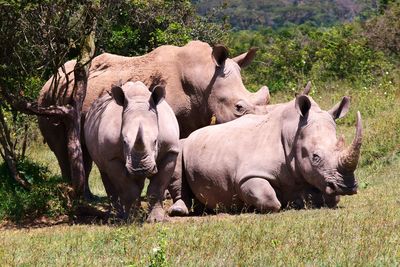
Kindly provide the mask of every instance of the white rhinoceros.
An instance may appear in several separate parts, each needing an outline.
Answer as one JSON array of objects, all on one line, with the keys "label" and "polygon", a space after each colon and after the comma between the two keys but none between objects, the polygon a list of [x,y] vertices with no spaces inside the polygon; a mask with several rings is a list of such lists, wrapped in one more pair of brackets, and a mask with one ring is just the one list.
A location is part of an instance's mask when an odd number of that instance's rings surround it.
[{"label": "white rhinoceros", "polygon": [[357,184],[354,173],[359,159],[362,136],[361,115],[357,113],[356,135],[351,145],[344,149],[344,139],[337,139],[335,120],[345,115],[349,107],[349,97],[344,97],[341,102],[328,111],[321,110],[317,103],[305,94],[301,94],[293,101],[269,106],[267,115],[247,115],[228,123],[205,127],[194,132],[185,139],[181,140],[181,151],[169,190],[175,202],[169,211],[171,215],[186,215],[191,205],[191,194],[208,208],[213,209],[220,207],[241,209],[246,206],[255,208],[262,212],[275,212],[306,193],[312,193],[317,202],[324,201],[329,207],[336,206],[340,195],[349,195],[357,193]]},{"label": "white rhinoceros", "polygon": [[[104,94],[113,84],[124,83],[128,81],[141,81],[149,87],[159,83],[161,79],[165,83],[167,92],[166,99],[172,108],[179,122],[181,138],[187,137],[192,131],[210,124],[211,118],[215,117],[217,123],[229,121],[248,113],[263,113],[269,100],[269,91],[265,86],[256,93],[251,93],[244,87],[240,73],[240,69],[250,64],[256,53],[256,49],[251,49],[247,52],[232,59],[228,58],[228,50],[222,46],[211,47],[206,43],[198,41],[193,41],[182,47],[168,46],[162,46],[145,55],[136,57],[127,57],[104,53],[94,58],[91,64],[88,81],[87,94],[83,104],[82,111],[84,115],[94,100]],[[68,179],[71,177],[67,149],[65,124],[56,118],[50,118],[38,117],[39,126],[45,140],[56,156],[61,168],[62,176]],[[45,106],[68,103],[74,80],[73,71],[76,61],[72,60],[64,64],[65,70],[59,69],[60,79],[55,83],[50,79],[42,89],[38,101],[40,105]],[[83,145],[83,156],[87,177],[90,173],[92,161]],[[68,90],[66,90],[67,81],[64,71],[68,74]],[[89,191],[85,188],[87,195]]]},{"label": "white rhinoceros", "polygon": [[162,207],[164,192],[169,182],[174,169],[178,153],[179,127],[174,112],[165,100],[165,88],[157,85],[152,92],[141,82],[128,82],[121,87],[115,86],[111,89],[111,96],[107,94],[96,100],[88,111],[84,128],[86,145],[91,157],[98,167],[107,193],[114,206],[118,209],[122,216],[126,218],[129,214],[131,207],[138,203],[145,179],[147,176],[150,180],[147,191],[147,195],[150,207],[148,221],[162,221],[164,217],[164,211]]}]

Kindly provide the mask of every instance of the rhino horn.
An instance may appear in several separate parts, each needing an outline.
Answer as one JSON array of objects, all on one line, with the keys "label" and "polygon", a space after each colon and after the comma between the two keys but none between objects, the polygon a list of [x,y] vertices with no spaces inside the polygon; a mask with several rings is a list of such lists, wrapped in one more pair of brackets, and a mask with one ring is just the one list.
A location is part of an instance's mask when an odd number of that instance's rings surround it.
[{"label": "rhino horn", "polygon": [[356,134],[354,139],[353,140],[352,144],[343,151],[339,159],[339,165],[344,171],[349,172],[354,172],[357,166],[360,154],[361,147],[362,141],[362,124],[361,115],[359,111],[357,113]]},{"label": "rhino horn", "polygon": [[144,136],[142,124],[140,122],[138,132],[135,140],[134,147],[135,151],[144,151],[145,147],[143,139],[143,135]]}]

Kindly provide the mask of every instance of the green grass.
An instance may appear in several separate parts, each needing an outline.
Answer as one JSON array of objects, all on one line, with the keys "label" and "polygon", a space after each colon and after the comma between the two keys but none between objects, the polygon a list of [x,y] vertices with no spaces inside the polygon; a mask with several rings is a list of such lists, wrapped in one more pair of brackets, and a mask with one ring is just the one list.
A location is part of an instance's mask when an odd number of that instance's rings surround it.
[{"label": "green grass", "polygon": [[[56,175],[60,176],[61,174],[57,160],[53,152],[46,145],[41,142],[36,142],[38,143],[33,144],[28,151],[27,156],[31,158],[35,159],[36,162],[44,164],[47,166],[52,175]],[[102,196],[106,196],[105,190],[101,180],[99,171],[96,165],[94,163],[89,179],[89,185],[92,191],[95,195]]]},{"label": "green grass", "polygon": [[277,214],[246,214],[234,216],[223,215],[152,225],[147,224],[143,225],[116,226],[108,225],[67,225],[37,229],[4,230],[0,232],[0,265],[40,265],[105,266],[148,265],[154,252],[162,240],[166,242],[165,252],[166,261],[173,266],[254,266],[277,265],[287,266],[310,265],[347,265],[358,266],[395,265],[400,263],[400,207],[398,195],[399,189],[397,181],[400,170],[400,158],[373,174],[360,170],[358,175],[363,175],[369,186],[361,190],[357,195],[343,198],[338,209],[302,210],[283,211]]},{"label": "green grass", "polygon": [[[352,99],[352,106],[347,118],[338,121],[338,132],[345,135],[347,142],[350,142],[354,133],[355,114],[358,109],[363,114],[364,134],[362,157],[357,173],[360,184],[360,189],[357,195],[342,198],[338,209],[292,210],[271,214],[216,215],[199,218],[189,218],[155,225],[145,224],[117,225],[113,224],[95,225],[65,225],[35,229],[0,229],[0,266],[7,266],[49,266],[146,266],[150,265],[155,266],[286,266],[393,266],[400,264],[400,184],[398,180],[400,169],[400,97],[396,87],[378,87],[356,90],[345,84],[333,84],[328,86],[316,86],[313,96],[323,109],[328,109],[341,99],[342,95],[350,95]],[[53,173],[57,174],[58,170],[53,154],[39,146],[33,149],[36,158],[48,163]],[[93,172],[91,178],[92,189],[97,194],[105,194],[97,172]],[[272,96],[274,102],[291,99],[290,92],[276,94]]]}]

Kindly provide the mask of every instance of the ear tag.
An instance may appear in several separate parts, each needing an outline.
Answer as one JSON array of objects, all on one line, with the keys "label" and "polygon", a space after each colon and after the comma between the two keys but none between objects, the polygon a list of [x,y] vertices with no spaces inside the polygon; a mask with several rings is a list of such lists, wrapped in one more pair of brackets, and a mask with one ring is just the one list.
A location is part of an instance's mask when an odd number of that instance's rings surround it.
[{"label": "ear tag", "polygon": [[214,113],[211,118],[210,125],[215,125],[217,121],[217,119]]}]

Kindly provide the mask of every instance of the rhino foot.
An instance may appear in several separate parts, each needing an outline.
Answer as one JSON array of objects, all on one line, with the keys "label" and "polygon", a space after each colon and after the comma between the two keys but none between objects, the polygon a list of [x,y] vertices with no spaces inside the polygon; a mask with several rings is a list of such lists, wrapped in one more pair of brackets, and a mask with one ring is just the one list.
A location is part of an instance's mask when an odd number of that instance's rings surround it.
[{"label": "rhino foot", "polygon": [[185,216],[189,214],[189,211],[186,205],[183,200],[180,199],[177,201],[169,208],[168,213],[171,216]]},{"label": "rhino foot", "polygon": [[149,223],[153,223],[162,222],[162,221],[166,220],[166,218],[164,210],[161,208],[154,208],[150,213],[146,221]]}]

